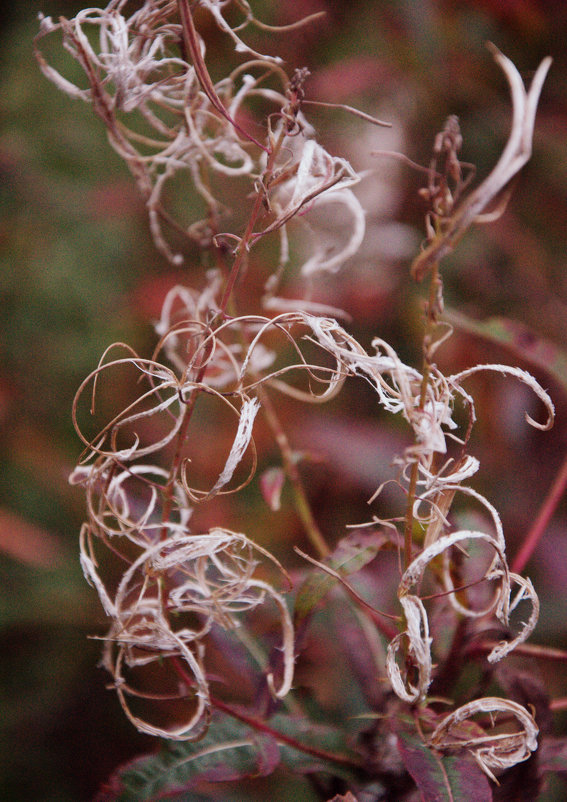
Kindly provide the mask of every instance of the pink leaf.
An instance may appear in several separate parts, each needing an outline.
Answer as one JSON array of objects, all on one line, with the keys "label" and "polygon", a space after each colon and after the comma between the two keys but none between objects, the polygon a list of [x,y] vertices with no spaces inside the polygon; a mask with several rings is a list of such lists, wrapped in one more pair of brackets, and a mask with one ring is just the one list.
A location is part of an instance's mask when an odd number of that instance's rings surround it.
[{"label": "pink leaf", "polygon": [[278,511],[281,506],[281,493],[285,480],[285,473],[282,468],[276,467],[272,467],[263,472],[260,478],[260,487],[262,495],[264,499],[272,511]]}]

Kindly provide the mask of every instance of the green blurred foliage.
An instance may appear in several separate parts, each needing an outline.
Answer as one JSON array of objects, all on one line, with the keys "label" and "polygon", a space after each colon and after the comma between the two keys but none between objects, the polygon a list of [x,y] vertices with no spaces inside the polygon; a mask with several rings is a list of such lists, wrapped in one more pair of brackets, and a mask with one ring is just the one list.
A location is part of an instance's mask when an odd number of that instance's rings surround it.
[{"label": "green blurred foliage", "polygon": [[[0,505],[23,522],[0,534],[0,640],[2,681],[0,739],[6,745],[0,783],[1,799],[65,802],[89,798],[117,765],[153,745],[130,728],[96,665],[100,645],[86,638],[105,626],[94,595],[81,578],[76,556],[83,501],[65,480],[81,450],[69,418],[74,391],[108,344],[120,339],[149,354],[153,344],[151,326],[166,288],[180,280],[199,281],[201,257],[191,253],[187,273],[174,272],[155,250],[147,232],[146,215],[127,170],[109,147],[101,124],[86,105],[62,95],[42,77],[31,54],[37,12],[73,15],[80,3],[15,3],[4,23],[0,50],[3,79],[0,97],[0,422]],[[567,220],[567,162],[564,143],[567,118],[567,6],[544,0],[447,2],[308,0],[301,13],[326,10],[324,20],[282,38],[280,51],[290,67],[309,66],[308,96],[353,105],[396,121],[404,154],[427,166],[434,137],[449,113],[458,113],[465,141],[463,156],[484,176],[496,160],[508,133],[510,107],[506,85],[484,46],[489,39],[513,59],[527,79],[545,54],[555,57],[537,118],[534,157],[522,175],[507,213],[497,224],[472,232],[445,265],[446,300],[451,307],[478,320],[497,315],[514,320],[561,348],[567,347],[565,236]],[[366,499],[383,479],[390,459],[403,442],[403,432],[376,415],[372,398],[358,385],[329,410],[321,428],[320,411],[303,413],[293,402],[288,413],[291,436],[315,455],[305,478],[319,520],[333,541],[342,536],[344,524],[369,518]],[[477,485],[501,510],[512,554],[519,546],[566,451],[566,390],[544,371],[526,364],[553,393],[558,409],[557,427],[547,436],[527,431],[523,421],[524,393],[497,381],[478,382],[479,422],[472,449],[482,462]],[[403,356],[419,360],[420,297],[410,280],[405,257],[385,258],[384,245],[319,286],[320,299],[346,309],[353,317],[352,331],[366,343],[375,335],[390,340]],[[530,567],[544,609],[536,641],[567,646],[566,506],[560,508]],[[201,514],[244,530],[250,522],[282,561],[298,566],[291,546],[305,544],[297,521],[287,510],[272,516],[257,491],[245,499]],[[366,132],[360,121],[320,109],[309,113],[328,148],[376,171],[367,183],[389,175],[387,162],[360,151],[384,148],[382,131]],[[387,223],[401,222],[417,244],[423,233],[423,209],[417,195],[422,176],[404,167],[395,174],[395,196],[369,213],[369,226],[378,242],[387,235]],[[503,344],[463,333],[458,333],[439,359],[457,369],[479,361],[514,360]],[[253,2],[258,18],[287,23],[296,17],[297,3]],[[44,560],[25,534],[25,523],[35,524],[46,544],[56,544],[56,559]],[[226,43],[216,34],[207,51],[212,74],[221,74]],[[567,696],[560,674],[542,666],[552,696]],[[361,455],[356,465],[344,464],[344,451]],[[328,692],[324,665],[318,668],[323,696]],[[274,451],[263,457],[266,468],[276,456]],[[266,46],[272,51],[280,44],[272,36]]]}]

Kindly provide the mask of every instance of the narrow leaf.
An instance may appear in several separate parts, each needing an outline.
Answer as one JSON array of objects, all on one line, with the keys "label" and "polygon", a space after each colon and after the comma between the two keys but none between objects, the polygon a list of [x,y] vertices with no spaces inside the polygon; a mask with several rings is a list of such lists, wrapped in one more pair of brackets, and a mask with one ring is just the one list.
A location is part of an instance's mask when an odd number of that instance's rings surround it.
[{"label": "narrow leaf", "polygon": [[407,770],[415,782],[421,794],[422,802],[485,802],[492,802],[492,793],[488,779],[470,755],[463,753],[453,756],[444,756],[428,747],[410,725],[398,721],[393,725],[397,736],[399,752]]},{"label": "narrow leaf", "polygon": [[204,739],[194,742],[167,742],[158,753],[143,756],[120,768],[111,778],[107,786],[98,796],[99,802],[136,802],[156,799],[168,795],[189,791],[201,782],[220,782],[270,774],[280,761],[278,745],[271,735],[256,733],[243,723],[224,717],[214,720]]},{"label": "narrow leaf", "polygon": [[[325,561],[328,566],[346,576],[356,573],[373,560],[379,550],[385,542],[385,536],[381,533],[364,534],[359,532],[354,532],[341,540],[334,551]],[[305,618],[311,614],[315,607],[339,580],[319,570],[315,570],[308,576],[299,589],[295,605],[295,623],[297,627]]]},{"label": "narrow leaf", "polygon": [[537,753],[538,764],[541,772],[554,772],[559,774],[565,782],[567,779],[567,738],[563,737],[545,737]]},{"label": "narrow leaf", "polygon": [[567,391],[567,351],[550,341],[541,337],[526,326],[515,321],[500,317],[492,317],[482,321],[476,321],[461,313],[453,310],[447,310],[445,314],[446,319],[457,328],[468,333],[476,335],[505,348],[518,357],[548,373]]},{"label": "narrow leaf", "polygon": [[271,467],[264,471],[260,477],[260,487],[262,495],[264,499],[272,511],[278,511],[281,506],[281,494],[285,479],[285,473],[281,467]]},{"label": "narrow leaf", "polygon": [[347,743],[347,734],[344,729],[315,724],[303,718],[282,714],[275,715],[266,725],[267,731],[258,731],[243,721],[225,716],[215,716],[205,737],[195,742],[164,742],[159,753],[145,755],[119,768],[97,796],[97,802],[139,802],[170,797],[188,799],[187,793],[197,788],[200,782],[223,782],[268,775],[281,763],[296,773],[324,771],[352,780],[352,768],[358,764],[358,758],[350,752]]},{"label": "narrow leaf", "polygon": [[[315,723],[307,719],[282,713],[273,716],[269,725],[287,738],[286,742],[280,742],[281,763],[296,772],[307,773],[326,769],[334,774],[347,776],[352,768],[359,763],[359,757],[352,752],[348,745],[351,739],[348,727],[338,727]],[[304,746],[303,750],[298,749],[289,743],[289,738]]]}]

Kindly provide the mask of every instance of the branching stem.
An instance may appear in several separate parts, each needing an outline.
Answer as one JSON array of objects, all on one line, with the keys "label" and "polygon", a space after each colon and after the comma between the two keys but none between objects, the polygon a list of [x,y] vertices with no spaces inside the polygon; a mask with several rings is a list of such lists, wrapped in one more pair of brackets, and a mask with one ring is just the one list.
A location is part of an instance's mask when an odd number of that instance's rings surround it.
[{"label": "branching stem", "polygon": [[[220,306],[220,313],[224,314],[241,268],[248,253],[255,225],[262,210],[264,200],[264,196],[260,188],[258,188],[254,204],[245,232],[235,251],[235,259],[228,277]],[[268,186],[272,177],[276,161],[284,141],[286,134],[285,126],[282,126],[277,139],[270,150],[266,168],[263,178],[263,186]]]}]

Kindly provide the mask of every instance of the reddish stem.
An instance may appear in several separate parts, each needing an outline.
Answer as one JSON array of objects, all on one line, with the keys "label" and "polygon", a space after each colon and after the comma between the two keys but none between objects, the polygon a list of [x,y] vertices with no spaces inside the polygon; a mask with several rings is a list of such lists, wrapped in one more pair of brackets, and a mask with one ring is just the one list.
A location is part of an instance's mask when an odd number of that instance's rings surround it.
[{"label": "reddish stem", "polygon": [[[229,274],[219,309],[221,314],[224,315],[242,264],[247,254],[252,237],[255,225],[263,208],[265,198],[263,192],[258,189],[251,214],[245,231],[235,251],[235,259]],[[263,183],[265,187],[269,186],[273,173],[275,164],[285,138],[285,126],[282,127],[276,141],[272,142],[270,136],[270,147],[266,167],[263,176]]]},{"label": "reddish stem", "polygon": [[[352,757],[348,757],[301,743],[294,738],[278,731],[271,727],[262,720],[234,707],[215,697],[209,696],[210,702],[213,707],[246,724],[256,730],[272,736],[279,742],[284,743],[302,752],[321,759],[357,768],[362,768],[362,764]],[[172,662],[178,674],[188,686],[195,686],[194,680],[186,671],[178,658],[173,658]]]},{"label": "reddish stem", "polygon": [[[562,662],[567,663],[567,651],[552,647],[533,644],[523,643],[517,645],[513,651],[516,655],[545,660]],[[483,655],[492,651],[496,643],[493,641],[481,641],[472,643],[466,648],[465,653],[466,657],[473,657],[477,655]]]},{"label": "reddish stem", "polygon": [[198,35],[194,25],[190,8],[187,0],[179,0],[178,5],[185,48],[190,53],[194,68],[202,88],[213,106],[233,127],[240,134],[263,150],[267,152],[266,148],[251,135],[241,128],[229,114],[217,94],[201,53],[201,49]]},{"label": "reddish stem", "polygon": [[531,557],[544,533],[550,520],[556,509],[564,493],[567,486],[567,456],[566,456],[529,532],[522,547],[513,560],[511,568],[513,572],[520,574]]},{"label": "reddish stem", "polygon": [[352,757],[348,757],[304,744],[298,741],[294,738],[278,731],[268,725],[262,720],[248,714],[241,710],[236,709],[222,701],[214,697],[210,697],[211,703],[214,707],[230,716],[239,720],[257,730],[273,736],[279,742],[284,743],[304,753],[309,754],[317,758],[353,767],[362,768],[362,763]]}]

